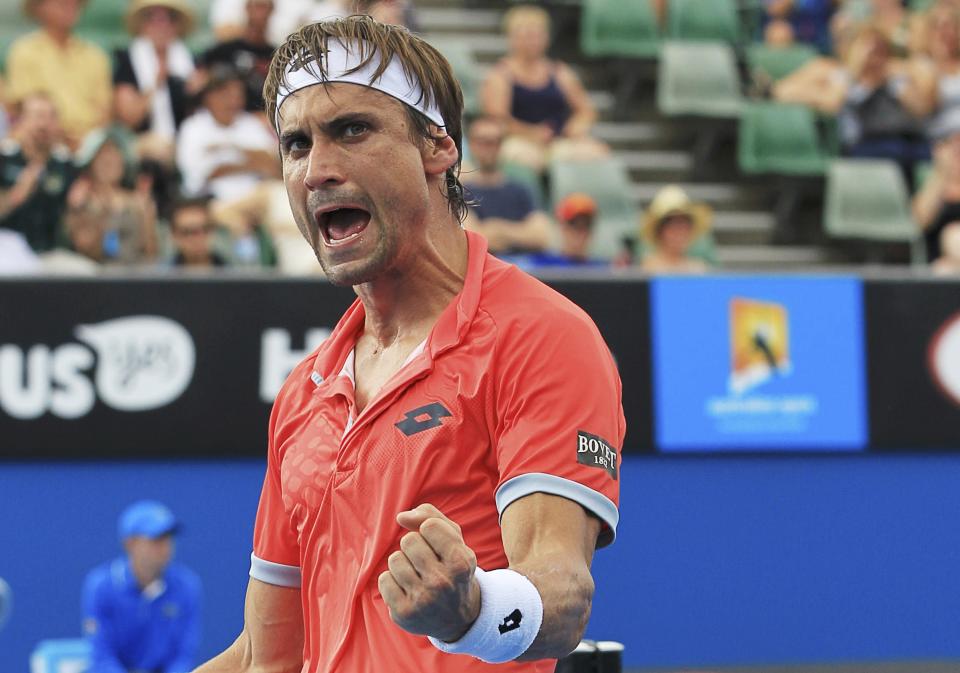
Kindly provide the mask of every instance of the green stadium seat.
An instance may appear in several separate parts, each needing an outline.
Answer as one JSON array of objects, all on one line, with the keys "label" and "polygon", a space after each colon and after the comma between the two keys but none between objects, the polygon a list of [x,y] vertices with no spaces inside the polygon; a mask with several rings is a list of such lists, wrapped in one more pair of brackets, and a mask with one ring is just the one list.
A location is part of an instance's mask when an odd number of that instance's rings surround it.
[{"label": "green stadium seat", "polygon": [[744,105],[740,120],[738,139],[738,162],[742,171],[749,174],[773,173],[787,175],[823,175],[826,169],[827,157],[821,146],[814,110],[803,106],[764,102],[752,102]]},{"label": "green stadium seat", "polygon": [[539,174],[530,167],[510,162],[502,164],[501,168],[504,174],[510,179],[520,183],[528,187],[533,195],[536,206],[543,210],[546,206],[543,185]]},{"label": "green stadium seat", "polygon": [[660,111],[668,116],[689,115],[723,118],[738,117],[742,104],[742,96],[734,51],[729,45],[721,42],[685,42],[671,41],[664,44],[660,57],[657,87],[657,103]]},{"label": "green stadium seat", "polygon": [[914,164],[914,186],[915,190],[921,190],[932,173],[933,167],[932,162],[925,161]]},{"label": "green stadium seat", "polygon": [[661,43],[660,30],[651,3],[646,1],[632,2],[622,2],[622,0],[585,0],[581,18],[580,46],[583,53],[592,57],[652,58],[658,55]]},{"label": "green stadium seat", "polygon": [[129,0],[89,0],[81,16],[76,28],[76,33],[79,37],[94,42],[109,53],[116,49],[124,47],[129,43],[130,37],[127,32],[125,20],[126,12]]},{"label": "green stadium seat", "polygon": [[734,0],[670,0],[667,15],[667,34],[671,39],[682,40],[738,42],[740,38],[740,25],[737,7]]},{"label": "green stadium seat", "polygon": [[598,204],[598,216],[593,234],[592,255],[603,258],[611,258],[621,250],[623,237],[636,237],[638,229],[638,210],[629,195],[630,179],[626,168],[615,156],[587,162],[553,161],[549,168],[551,191],[551,201],[554,207],[564,197],[570,194],[580,192],[590,195]]},{"label": "green stadium seat", "polygon": [[18,38],[36,29],[37,25],[22,12],[22,3],[11,1],[0,2],[0,71],[4,68],[10,45]]},{"label": "green stadium seat", "polygon": [[929,10],[936,2],[936,0],[910,0],[908,4],[911,12],[923,12]]},{"label": "green stadium seat", "polygon": [[776,81],[785,77],[816,57],[818,53],[813,46],[799,44],[781,48],[776,48],[763,44],[755,44],[748,47],[746,53],[747,62],[751,73],[755,75],[761,75],[771,81]]},{"label": "green stadium seat", "polygon": [[888,160],[836,159],[828,167],[824,211],[824,228],[832,237],[888,242],[915,242],[919,237],[918,230],[911,217],[909,196],[905,180],[897,164]]},{"label": "green stadium seat", "polygon": [[431,44],[447,58],[460,85],[464,96],[464,114],[472,116],[480,113],[479,94],[482,78],[473,52],[469,46],[465,43],[446,40],[431,41]]}]

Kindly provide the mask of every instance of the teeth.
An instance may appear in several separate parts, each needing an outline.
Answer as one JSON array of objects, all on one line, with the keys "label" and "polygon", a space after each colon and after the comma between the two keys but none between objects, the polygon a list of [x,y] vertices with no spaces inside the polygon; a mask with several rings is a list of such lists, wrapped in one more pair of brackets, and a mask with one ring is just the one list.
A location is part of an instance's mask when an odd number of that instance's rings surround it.
[{"label": "teeth", "polygon": [[350,235],[342,239],[338,239],[336,240],[330,239],[328,234],[327,239],[328,245],[333,246],[338,246],[349,242],[361,236],[362,231]]}]

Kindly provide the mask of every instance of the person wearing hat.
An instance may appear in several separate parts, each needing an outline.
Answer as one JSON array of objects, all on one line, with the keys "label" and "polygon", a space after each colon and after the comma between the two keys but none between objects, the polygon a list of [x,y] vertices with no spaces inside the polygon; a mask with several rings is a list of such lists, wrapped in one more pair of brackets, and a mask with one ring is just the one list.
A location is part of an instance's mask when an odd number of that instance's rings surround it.
[{"label": "person wearing hat", "polygon": [[641,264],[643,270],[650,273],[704,273],[707,269],[705,262],[688,254],[689,249],[694,242],[709,231],[713,212],[706,204],[694,203],[682,189],[675,185],[668,185],[658,192],[644,215],[641,231],[642,236],[649,249]]},{"label": "person wearing hat", "polygon": [[105,124],[111,116],[111,98],[112,94],[109,59],[102,49],[73,35],[73,30],[86,4],[86,0],[24,0],[23,11],[40,24],[40,29],[18,38],[10,47],[6,65],[8,81],[7,97],[9,102],[18,104],[32,93],[45,92],[54,102],[69,145],[75,148],[87,132]]},{"label": "person wearing hat", "polygon": [[198,577],[189,569],[171,561],[174,551],[173,537],[181,527],[170,509],[157,501],[141,500],[124,509],[119,520],[118,533],[126,554],[91,570],[85,581],[83,591],[83,630],[92,647],[91,662],[86,673],[120,673],[151,671],[159,673],[185,673],[193,668],[200,635],[201,586]]},{"label": "person wearing hat", "polygon": [[186,196],[197,196],[206,193],[221,201],[233,201],[246,195],[265,179],[278,179],[280,174],[275,135],[257,115],[245,111],[245,86],[242,74],[228,66],[216,66],[210,70],[208,80],[200,93],[202,107],[183,123],[177,142],[177,165],[182,176],[183,190]]},{"label": "person wearing hat", "polygon": [[[96,216],[90,219],[98,225],[104,246],[101,253],[106,261],[124,264],[136,264],[150,260],[156,254],[156,209],[147,184],[141,184],[137,191],[127,188],[123,180],[130,177],[135,165],[127,135],[117,128],[98,129],[88,134],[78,151],[74,161],[80,173],[68,193],[68,205],[71,216],[82,210]],[[86,219],[81,217],[67,219],[68,234],[73,238],[70,224]]]},{"label": "person wearing hat", "polygon": [[597,205],[593,198],[583,193],[574,193],[566,196],[556,205],[555,214],[559,226],[560,238],[560,246],[558,251],[546,251],[517,258],[508,259],[522,268],[530,269],[552,267],[601,267],[609,264],[606,260],[592,259],[588,254],[597,211]]},{"label": "person wearing hat", "polygon": [[114,104],[118,120],[140,136],[141,154],[161,161],[172,162],[176,131],[187,115],[189,104],[188,84],[195,71],[193,59],[183,40],[194,29],[195,19],[193,10],[185,0],[134,0],[129,7],[126,19],[127,28],[133,38],[128,48],[116,51],[114,77],[115,93]]}]

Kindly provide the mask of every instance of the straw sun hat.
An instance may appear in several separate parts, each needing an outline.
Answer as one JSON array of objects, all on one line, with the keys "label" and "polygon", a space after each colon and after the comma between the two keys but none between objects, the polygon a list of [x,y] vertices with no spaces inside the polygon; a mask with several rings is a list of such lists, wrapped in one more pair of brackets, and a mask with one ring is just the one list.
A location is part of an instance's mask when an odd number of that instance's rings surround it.
[{"label": "straw sun hat", "polygon": [[698,238],[709,231],[712,219],[712,209],[705,204],[693,202],[683,189],[675,185],[668,185],[659,191],[645,212],[642,227],[642,234],[645,239],[652,242],[656,240],[656,232],[658,224],[668,217],[680,215],[688,217],[693,224],[693,238]]},{"label": "straw sun hat", "polygon": [[136,35],[140,32],[145,10],[155,7],[165,8],[173,12],[177,18],[179,25],[178,33],[181,38],[191,33],[195,26],[196,20],[194,11],[186,0],[132,0],[126,15],[126,23],[129,34]]}]

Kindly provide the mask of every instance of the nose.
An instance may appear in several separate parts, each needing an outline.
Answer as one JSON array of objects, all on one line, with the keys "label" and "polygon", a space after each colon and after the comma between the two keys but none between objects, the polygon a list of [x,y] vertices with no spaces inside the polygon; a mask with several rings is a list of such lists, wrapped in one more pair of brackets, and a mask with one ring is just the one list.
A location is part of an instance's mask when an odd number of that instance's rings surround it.
[{"label": "nose", "polygon": [[339,151],[332,144],[320,141],[313,144],[308,157],[308,164],[306,173],[304,177],[304,184],[308,191],[327,189],[341,185],[346,180],[339,157]]}]

